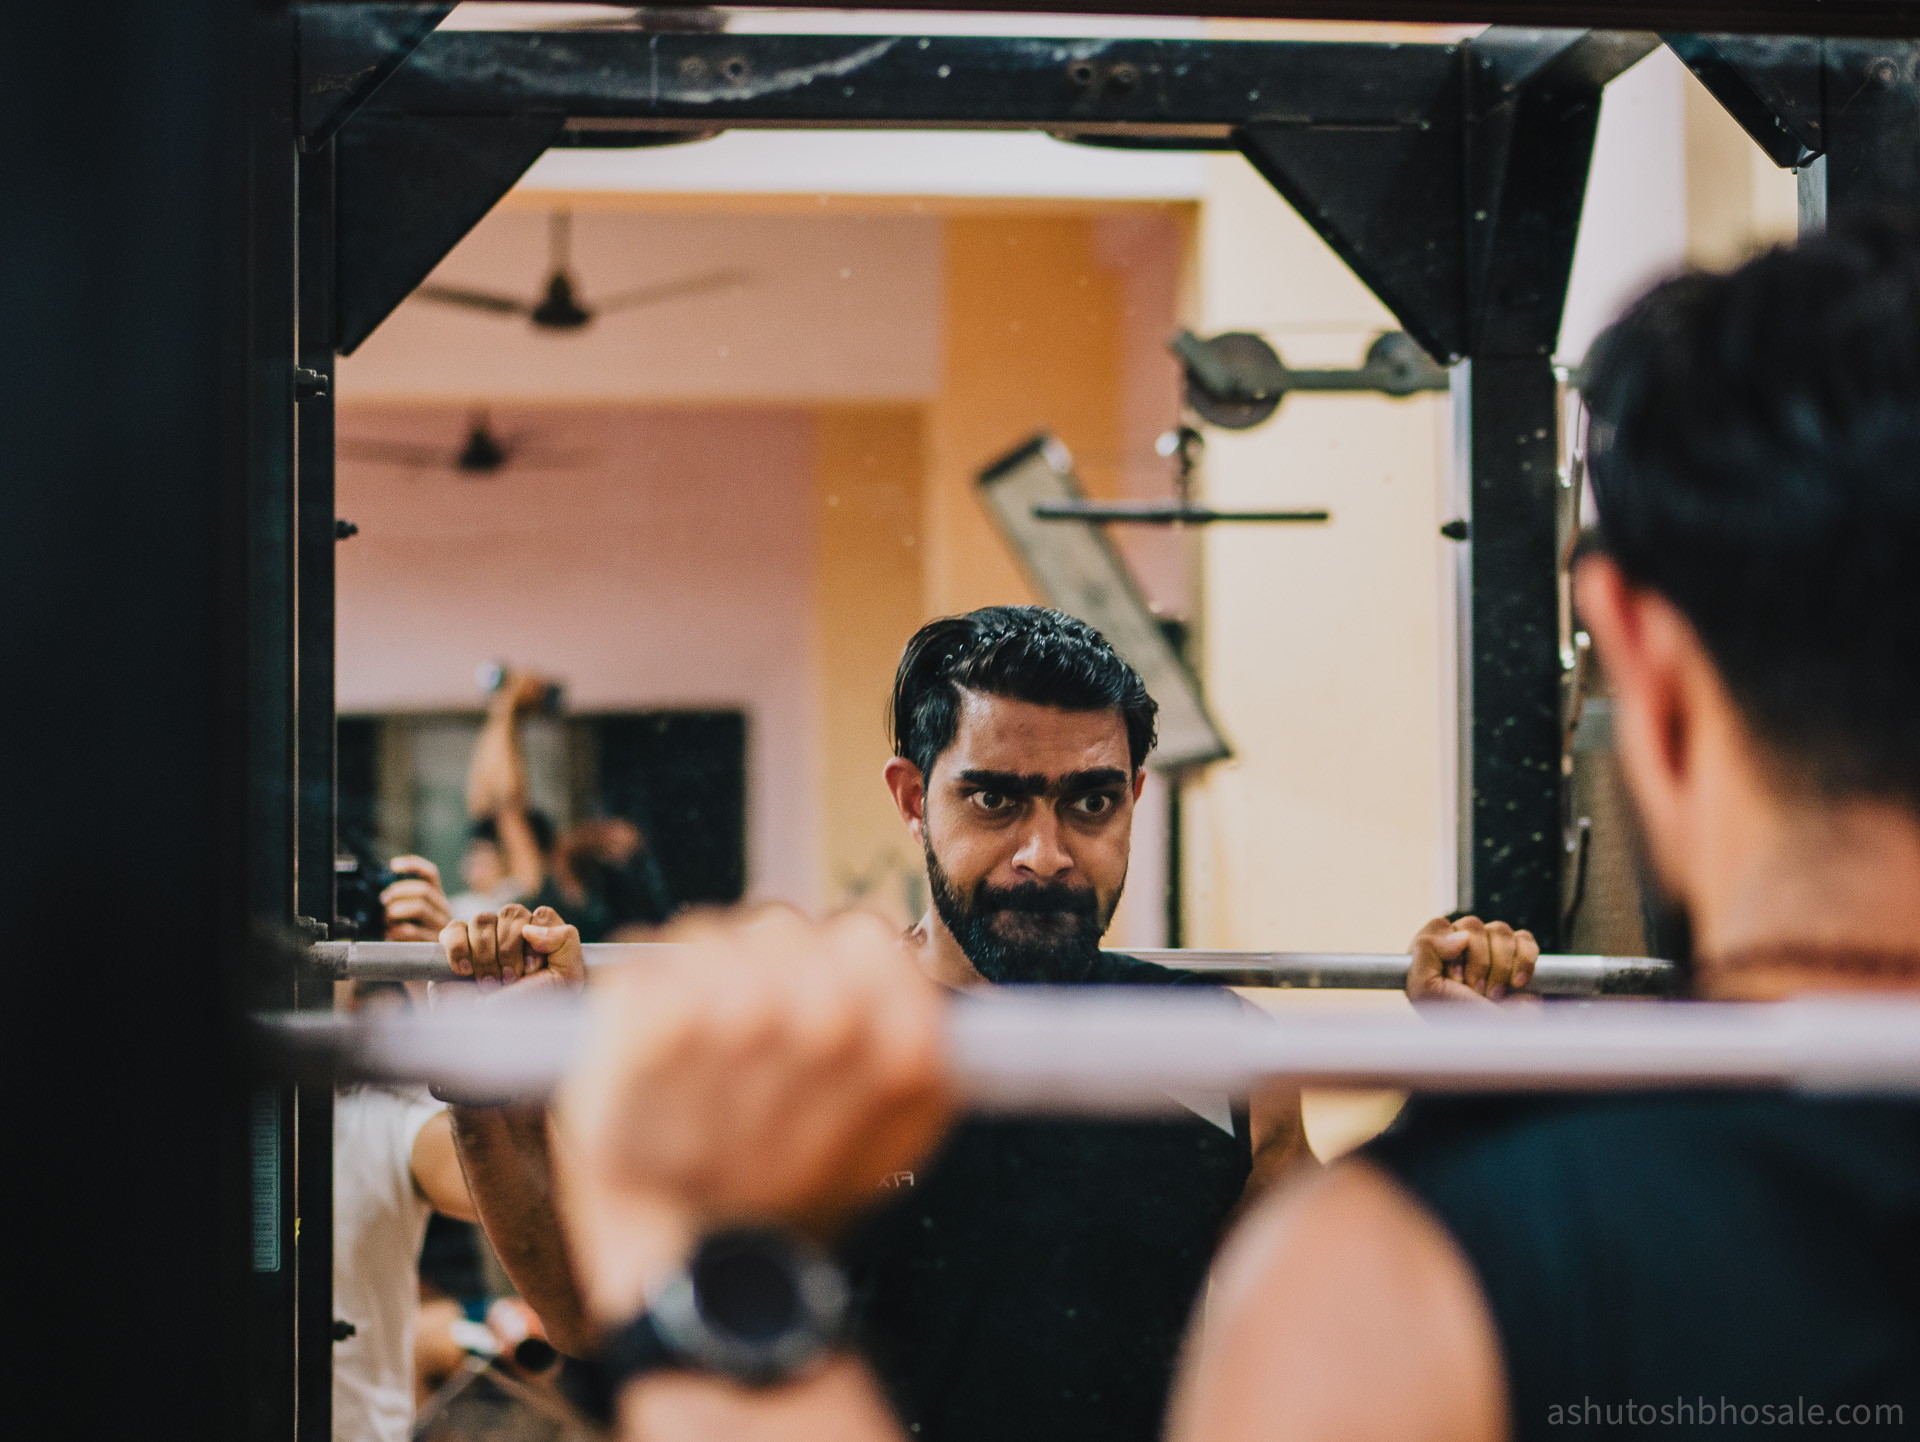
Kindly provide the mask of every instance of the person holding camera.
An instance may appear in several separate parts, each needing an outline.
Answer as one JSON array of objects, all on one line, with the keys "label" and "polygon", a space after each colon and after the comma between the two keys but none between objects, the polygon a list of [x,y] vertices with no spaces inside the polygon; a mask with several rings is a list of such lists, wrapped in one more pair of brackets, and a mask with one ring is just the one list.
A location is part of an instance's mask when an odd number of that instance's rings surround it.
[{"label": "person holding camera", "polygon": [[[451,1105],[418,1089],[358,1085],[336,1094],[334,1110],[334,1305],[333,1435],[337,1442],[404,1442],[411,1432],[416,1393],[415,1332],[419,1310],[418,1259],[431,1212],[481,1225],[514,1284],[558,1350],[585,1353],[590,1345],[549,1195],[543,1115]],[[440,940],[452,917],[436,866],[422,856],[401,856],[389,865],[396,877],[380,894],[385,939],[399,941]],[[485,987],[501,978],[504,957],[509,981],[543,967],[539,952],[524,947],[522,932],[559,926],[557,913],[512,904],[459,924]],[[352,985],[348,1006],[408,1005],[405,989]],[[582,982],[585,969],[576,967],[529,989]]]},{"label": "person holding camera", "polygon": [[548,881],[550,856],[556,839],[552,820],[531,806],[522,724],[525,715],[548,704],[551,687],[544,679],[528,673],[508,671],[491,694],[486,715],[469,767],[466,800],[471,824],[467,852],[460,867],[467,890],[451,899],[451,912],[464,921],[512,902],[527,902],[539,894]]}]

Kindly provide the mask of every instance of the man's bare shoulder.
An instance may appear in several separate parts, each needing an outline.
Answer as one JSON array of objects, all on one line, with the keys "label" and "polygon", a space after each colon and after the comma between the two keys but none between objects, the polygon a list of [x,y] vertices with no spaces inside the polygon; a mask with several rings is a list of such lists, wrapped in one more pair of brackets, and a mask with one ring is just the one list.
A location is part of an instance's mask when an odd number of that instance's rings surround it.
[{"label": "man's bare shoulder", "polygon": [[1503,1365],[1495,1326],[1472,1270],[1442,1226],[1384,1172],[1363,1162],[1346,1162],[1269,1198],[1237,1229],[1217,1263],[1206,1311],[1185,1365],[1169,1433],[1172,1442],[1316,1442],[1326,1439],[1392,1437],[1402,1442],[1502,1442],[1508,1432]]}]

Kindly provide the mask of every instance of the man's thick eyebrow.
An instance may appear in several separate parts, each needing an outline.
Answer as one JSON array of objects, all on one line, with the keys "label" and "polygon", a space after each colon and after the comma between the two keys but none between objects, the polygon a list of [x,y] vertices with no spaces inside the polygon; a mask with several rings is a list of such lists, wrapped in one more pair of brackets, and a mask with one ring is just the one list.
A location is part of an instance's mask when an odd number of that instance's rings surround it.
[{"label": "man's thick eyebrow", "polygon": [[957,778],[962,782],[1011,797],[1036,797],[1074,795],[1109,787],[1125,785],[1129,775],[1121,768],[1105,767],[1073,772],[1054,779],[1035,772],[1027,774],[977,769],[962,770]]}]

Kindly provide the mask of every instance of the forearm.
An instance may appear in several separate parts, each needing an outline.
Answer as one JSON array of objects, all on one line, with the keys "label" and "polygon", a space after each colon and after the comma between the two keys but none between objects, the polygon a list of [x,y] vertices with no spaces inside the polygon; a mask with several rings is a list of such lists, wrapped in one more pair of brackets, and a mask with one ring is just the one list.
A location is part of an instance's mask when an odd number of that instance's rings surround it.
[{"label": "forearm", "polygon": [[1252,1149],[1251,1168],[1240,1206],[1242,1210],[1303,1168],[1317,1168],[1318,1163],[1307,1138],[1299,1091],[1289,1088],[1272,1088],[1252,1099],[1250,1115]]},{"label": "forearm", "polygon": [[467,799],[469,814],[475,817],[492,815],[506,807],[525,807],[528,788],[520,735],[518,712],[504,705],[496,704],[489,712],[476,743],[468,774]]},{"label": "forearm", "polygon": [[505,1271],[525,1302],[540,1316],[549,1340],[562,1353],[580,1358],[592,1354],[594,1331],[586,1320],[558,1215],[544,1109],[532,1108],[458,1108],[453,1109],[453,1134],[478,1218]]},{"label": "forearm", "polygon": [[545,878],[545,863],[525,811],[521,805],[515,804],[503,808],[496,814],[495,821],[499,842],[509,873],[522,897],[530,897],[539,892]]}]

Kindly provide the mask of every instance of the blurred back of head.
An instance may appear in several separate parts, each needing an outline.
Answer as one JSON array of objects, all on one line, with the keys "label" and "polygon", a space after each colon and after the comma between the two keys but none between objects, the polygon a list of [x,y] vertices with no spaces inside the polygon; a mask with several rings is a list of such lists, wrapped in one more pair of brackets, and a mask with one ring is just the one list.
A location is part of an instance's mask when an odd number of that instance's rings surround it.
[{"label": "blurred back of head", "polygon": [[[524,813],[537,847],[543,855],[552,851],[557,835],[555,824],[546,813],[536,808],[530,808]],[[483,817],[471,823],[468,840],[498,846],[500,841],[498,825],[494,817]]]},{"label": "blurred back of head", "polygon": [[1920,809],[1920,216],[1857,222],[1767,253],[1728,275],[1686,275],[1654,289],[1594,344],[1583,389],[1590,412],[1589,462],[1604,546],[1628,581],[1664,594],[1691,623],[1784,784],[1834,797],[1868,795]]}]

